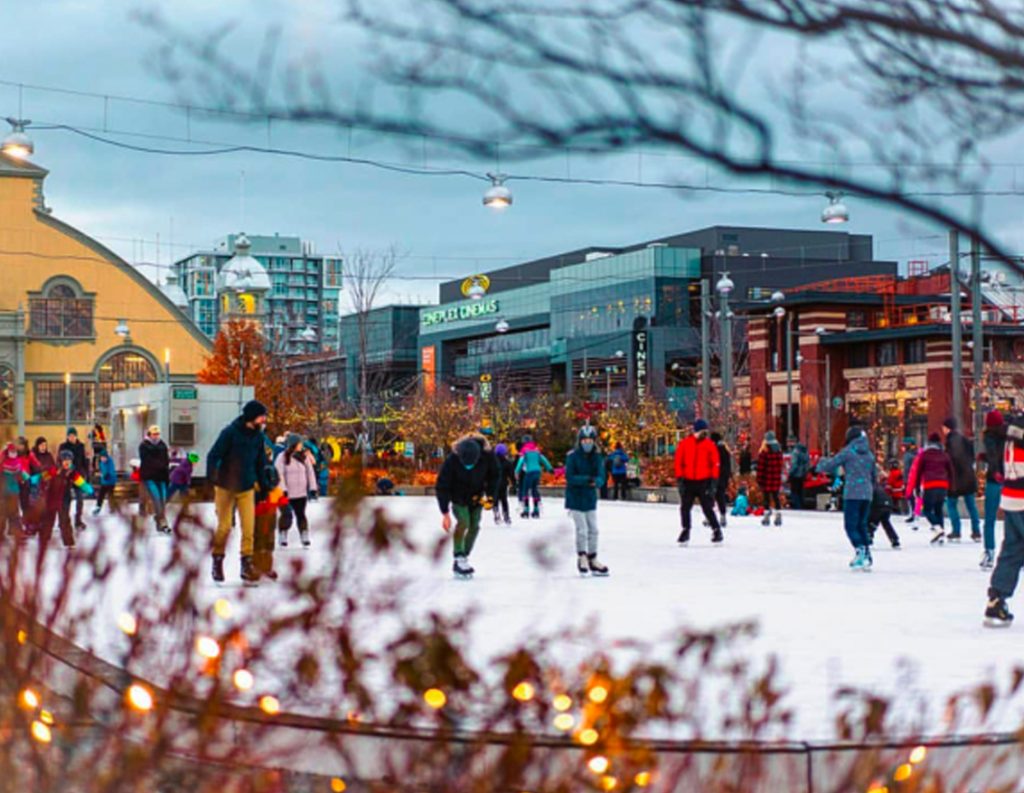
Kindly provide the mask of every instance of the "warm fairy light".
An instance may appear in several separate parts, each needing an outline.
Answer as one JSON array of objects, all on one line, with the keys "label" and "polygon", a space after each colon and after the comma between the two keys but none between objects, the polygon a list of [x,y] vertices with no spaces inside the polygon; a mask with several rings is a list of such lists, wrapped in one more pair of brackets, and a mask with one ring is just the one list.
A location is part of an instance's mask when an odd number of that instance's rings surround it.
[{"label": "warm fairy light", "polygon": [[242,691],[247,691],[254,687],[254,677],[251,672],[246,669],[238,669],[233,676],[233,682],[236,688]]},{"label": "warm fairy light", "polygon": [[610,764],[606,756],[599,755],[590,759],[588,763],[588,767],[594,774],[604,774],[608,769]]},{"label": "warm fairy light", "polygon": [[565,713],[561,713],[554,718],[553,723],[555,728],[563,732],[571,730],[575,724],[575,719],[571,714]]},{"label": "warm fairy light", "polygon": [[40,721],[33,721],[30,728],[31,734],[34,739],[41,743],[50,743],[52,738],[51,730],[48,726]]},{"label": "warm fairy light", "polygon": [[25,630],[21,629],[17,631],[16,637],[19,644],[24,645],[27,640],[27,634]]},{"label": "warm fairy light", "polygon": [[888,787],[881,783],[876,782],[868,789],[867,793],[889,793]]},{"label": "warm fairy light", "polygon": [[347,713],[347,720],[350,722],[359,722],[361,719],[361,715],[357,710],[352,710]]},{"label": "warm fairy light", "polygon": [[211,637],[207,636],[198,636],[195,643],[196,651],[202,657],[212,660],[219,657],[221,650],[217,641]]},{"label": "warm fairy light", "polygon": [[568,695],[560,694],[555,697],[552,704],[555,710],[560,711],[568,711],[572,706],[572,700]]},{"label": "warm fairy light", "polygon": [[529,702],[534,696],[535,690],[532,684],[524,681],[517,684],[513,690],[512,694],[515,699],[521,702]]},{"label": "warm fairy light", "polygon": [[607,699],[609,691],[604,686],[596,685],[588,691],[588,697],[594,704],[601,704]]},{"label": "warm fairy light", "polygon": [[218,598],[214,604],[214,610],[218,617],[226,620],[231,618],[233,611],[231,604],[229,601],[223,598]]},{"label": "warm fairy light", "polygon": [[267,715],[275,715],[280,712],[280,704],[276,697],[269,695],[263,695],[259,701],[259,706]]},{"label": "warm fairy light", "polygon": [[596,743],[599,737],[599,733],[593,728],[589,728],[582,730],[579,734],[578,739],[581,744],[585,746],[591,746]]},{"label": "warm fairy light", "polygon": [[617,777],[606,775],[600,781],[601,788],[606,791],[611,791],[615,789],[618,783]]},{"label": "warm fairy light", "polygon": [[913,749],[909,757],[910,764],[919,764],[925,760],[927,753],[927,748],[922,745]]},{"label": "warm fairy light", "polygon": [[432,688],[425,691],[423,695],[424,700],[428,706],[434,709],[440,709],[444,707],[447,701],[446,695],[440,689]]},{"label": "warm fairy light", "polygon": [[338,777],[331,778],[330,788],[333,793],[342,793],[347,790],[347,786],[344,780]]},{"label": "warm fairy light", "polygon": [[131,613],[123,612],[118,616],[117,623],[120,630],[127,635],[131,636],[136,634],[137,630],[137,622],[135,618]]},{"label": "warm fairy light", "polygon": [[151,692],[143,685],[136,683],[128,687],[126,694],[126,699],[129,706],[134,709],[140,711],[148,711],[152,709],[154,702]]},{"label": "warm fairy light", "polygon": [[24,688],[19,695],[19,702],[23,708],[32,709],[37,709],[40,705],[40,700],[38,695],[32,688]]},{"label": "warm fairy light", "polygon": [[648,771],[641,771],[636,774],[634,778],[634,782],[636,786],[641,788],[649,786],[652,780],[652,774]]},{"label": "warm fairy light", "polygon": [[49,726],[52,726],[54,723],[54,718],[51,712],[45,709],[40,711],[39,718],[40,721]]},{"label": "warm fairy light", "polygon": [[903,782],[910,778],[913,772],[913,766],[909,764],[903,764],[898,767],[894,773],[893,777],[896,782]]}]

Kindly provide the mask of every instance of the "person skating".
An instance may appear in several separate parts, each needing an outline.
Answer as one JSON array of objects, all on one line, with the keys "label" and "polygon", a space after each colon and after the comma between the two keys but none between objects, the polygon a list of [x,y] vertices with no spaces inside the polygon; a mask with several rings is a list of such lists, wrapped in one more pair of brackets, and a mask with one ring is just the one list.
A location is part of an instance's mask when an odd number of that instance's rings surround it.
[{"label": "person skating", "polygon": [[605,460],[597,445],[597,433],[594,427],[585,424],[578,432],[576,445],[566,458],[565,469],[566,484],[565,505],[573,521],[575,529],[577,560],[577,570],[580,575],[608,576],[609,569],[598,560],[598,535],[597,512],[598,492],[606,479]]},{"label": "person skating", "polygon": [[803,510],[804,484],[810,468],[810,459],[806,445],[802,443],[796,443],[791,454],[788,481],[790,488],[789,505],[791,509]]},{"label": "person skating", "polygon": [[993,410],[986,414],[983,441],[983,453],[986,464],[986,477],[984,493],[984,513],[983,530],[984,546],[983,555],[979,566],[982,570],[991,569],[994,564],[995,540],[995,528],[1001,495],[1004,476],[1004,456],[1006,441],[1006,427],[1002,414],[997,410]]},{"label": "person skating", "polygon": [[44,547],[50,542],[55,520],[58,524],[62,541],[66,548],[75,548],[75,540],[70,511],[74,491],[87,495],[92,495],[92,488],[83,473],[75,468],[73,452],[66,449],[60,453],[58,466],[44,479],[45,487],[43,493],[45,500],[45,508],[39,530],[40,543]]},{"label": "person skating", "polygon": [[[553,467],[540,450],[536,443],[530,437],[526,435],[516,466],[515,472],[517,476],[522,472],[522,480],[520,494],[522,505],[521,517],[525,518],[529,517],[540,518],[540,505],[541,499],[539,489],[542,468],[549,472],[553,472]],[[533,501],[532,513],[530,509],[530,501],[531,497]]]},{"label": "person skating", "polygon": [[772,518],[772,505],[774,504],[776,511],[774,522],[776,526],[782,526],[782,518],[780,493],[782,482],[782,472],[784,460],[782,449],[773,431],[767,431],[765,435],[757,458],[756,471],[756,481],[762,492],[764,514],[761,522],[763,526],[769,526]]},{"label": "person skating", "polygon": [[97,454],[98,460],[99,488],[95,506],[92,513],[95,517],[100,514],[104,501],[109,499],[113,492],[117,483],[117,474],[114,462],[105,445]]},{"label": "person skating", "polygon": [[177,454],[172,456],[167,500],[170,501],[176,494],[180,493],[183,501],[188,499],[193,477],[194,465],[200,461],[198,455],[190,452],[186,455]]},{"label": "person skating", "polygon": [[[906,436],[903,443],[904,447],[902,462],[903,481],[905,485],[911,479],[911,470],[920,452],[916,442],[912,437]],[[909,514],[905,522],[909,524],[914,524],[919,513],[917,498],[912,496],[907,498],[907,509]]]},{"label": "person skating", "polygon": [[899,537],[891,522],[894,505],[893,498],[886,485],[887,477],[875,482],[868,520],[868,542],[869,546],[873,545],[874,538],[877,528],[881,525],[894,550],[899,550],[901,546]]},{"label": "person skating", "polygon": [[1009,611],[1006,601],[1013,595],[1018,583],[1021,568],[1024,564],[1024,414],[1018,413],[1011,418],[1006,428],[1006,441],[1004,445],[1003,476],[1000,504],[1004,514],[1004,535],[998,558],[990,580],[984,622],[988,627],[1008,627],[1013,622],[1013,616]]},{"label": "person skating", "polygon": [[607,461],[613,483],[612,500],[628,500],[627,470],[630,458],[625,451],[621,442],[617,442]]},{"label": "person skating", "polygon": [[873,562],[868,543],[867,529],[870,508],[877,476],[877,464],[868,444],[866,435],[860,426],[852,426],[847,431],[844,448],[834,457],[821,460],[816,467],[818,472],[832,474],[841,467],[844,472],[843,504],[844,528],[851,544],[855,550],[855,556],[849,566],[856,571],[866,571],[871,569]]},{"label": "person skating", "polygon": [[723,541],[723,533],[715,514],[712,489],[717,482],[720,471],[719,457],[716,445],[708,436],[709,426],[706,420],[699,418],[693,423],[693,432],[677,444],[674,460],[674,469],[681,501],[680,514],[682,527],[677,542],[685,547],[690,541],[692,509],[695,501],[699,502],[706,520],[712,531],[712,542],[717,544]]},{"label": "person skating", "polygon": [[[267,436],[263,434],[263,456],[255,489],[254,500],[254,515],[253,566],[259,574],[272,580],[278,580],[278,574],[273,568],[273,554],[275,543],[275,530],[279,509],[288,504],[288,498],[282,487],[281,470],[276,466],[274,446]],[[297,444],[301,441],[295,435]],[[284,458],[283,453],[278,459]]]},{"label": "person skating", "polygon": [[[61,452],[68,451],[72,453],[74,468],[87,476],[90,470],[85,445],[78,439],[76,427],[68,427],[65,441],[58,447],[58,456]],[[78,531],[86,528],[83,520],[84,498],[82,489],[74,489],[73,496],[75,500],[75,509],[74,526]]]},{"label": "person skating", "polygon": [[[318,480],[310,454],[300,435],[291,432],[286,438],[284,451],[278,455],[273,464],[288,504],[294,515],[298,527],[301,543],[306,548],[310,547],[309,527],[306,511],[309,495],[318,493]],[[287,547],[288,529],[279,527],[279,542],[283,547]]]},{"label": "person skating", "polygon": [[464,436],[457,441],[442,465],[435,488],[436,497],[442,517],[442,527],[445,532],[452,532],[452,512],[456,521],[453,536],[453,571],[457,578],[471,578],[475,571],[469,563],[469,557],[474,547],[479,531],[482,511],[488,506],[496,489],[498,473],[494,456],[486,447],[486,441],[482,436],[473,434]]},{"label": "person skating", "polygon": [[27,459],[19,455],[17,446],[12,442],[5,446],[0,464],[0,535],[0,541],[9,535],[13,538],[21,539],[21,491],[29,479]]},{"label": "person skating", "polygon": [[977,542],[981,542],[980,519],[976,502],[977,480],[974,464],[974,445],[958,430],[959,422],[954,416],[945,420],[942,427],[947,453],[952,461],[954,474],[947,497],[947,509],[951,526],[951,530],[948,536],[949,541],[959,542],[961,538],[961,524],[958,503],[962,496],[971,522],[971,539]]},{"label": "person skating", "polygon": [[168,535],[172,533],[166,518],[170,469],[168,445],[162,440],[160,426],[153,425],[148,428],[147,435],[138,448],[140,464],[139,471],[140,487],[144,489],[147,500],[154,512],[154,521],[158,532]]},{"label": "person skating", "polygon": [[49,480],[57,470],[57,461],[54,455],[49,451],[46,439],[40,436],[35,441],[29,456],[30,491],[28,509],[23,511],[23,528],[26,533],[33,534],[37,533],[47,510],[47,495],[49,487]]},{"label": "person skating", "polygon": [[732,454],[720,433],[712,432],[710,438],[715,443],[719,458],[719,474],[714,490],[714,500],[719,512],[719,518],[720,526],[724,529],[727,525],[728,492],[732,476]]},{"label": "person skating", "polygon": [[514,488],[516,483],[515,467],[508,457],[508,446],[504,443],[498,443],[494,451],[498,473],[494,509],[495,524],[499,525],[502,521],[507,525],[511,525],[511,520],[508,495],[510,487]]},{"label": "person skating", "polygon": [[90,443],[92,454],[92,462],[94,473],[98,473],[100,461],[100,453],[107,450],[107,438],[103,427],[99,422],[95,422],[87,437]]},{"label": "person skating", "polygon": [[916,490],[922,491],[922,514],[928,522],[932,533],[931,544],[942,545],[945,539],[943,512],[950,484],[954,476],[953,465],[949,455],[943,450],[941,436],[937,433],[932,433],[929,437],[926,445],[919,455],[911,469],[911,475],[907,485],[907,494],[909,498]]},{"label": "person skating", "polygon": [[208,454],[207,475],[214,485],[216,511],[218,523],[212,546],[212,576],[215,582],[224,582],[223,562],[227,542],[232,526],[233,513],[237,509],[241,526],[241,542],[240,567],[243,584],[252,585],[258,583],[259,574],[253,566],[255,507],[255,490],[263,465],[263,432],[267,419],[267,408],[256,399],[245,404],[241,415],[223,429]]}]

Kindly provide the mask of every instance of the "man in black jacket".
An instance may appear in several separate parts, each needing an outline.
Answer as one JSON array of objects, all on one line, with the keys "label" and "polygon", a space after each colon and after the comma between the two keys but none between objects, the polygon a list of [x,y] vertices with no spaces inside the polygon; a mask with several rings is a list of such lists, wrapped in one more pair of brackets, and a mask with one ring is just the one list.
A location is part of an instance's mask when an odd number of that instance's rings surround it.
[{"label": "man in black jacket", "polygon": [[487,446],[486,440],[482,435],[470,434],[458,440],[443,464],[436,483],[436,496],[442,516],[442,528],[446,533],[452,530],[452,517],[450,513],[454,512],[456,520],[453,542],[453,571],[458,578],[471,578],[474,572],[468,561],[479,532],[482,510],[491,508],[492,495],[497,491],[498,469],[494,455]]},{"label": "man in black jacket", "polygon": [[253,565],[255,510],[255,487],[264,474],[264,442],[263,433],[267,419],[267,408],[261,403],[253,399],[244,406],[242,414],[223,429],[208,455],[207,476],[215,487],[215,502],[218,524],[212,545],[213,564],[212,575],[215,582],[224,581],[223,562],[227,540],[230,533],[233,513],[237,509],[241,526],[241,578],[245,584],[255,584],[260,577]]},{"label": "man in black jacket", "polygon": [[152,425],[147,432],[147,436],[140,445],[138,450],[140,463],[139,472],[140,485],[153,508],[157,532],[170,535],[171,531],[167,523],[165,512],[169,482],[169,451],[161,436],[160,426]]},{"label": "man in black jacket", "polygon": [[951,483],[946,505],[951,525],[951,531],[945,540],[959,542],[961,538],[961,525],[958,504],[959,499],[963,496],[971,524],[971,538],[976,542],[981,542],[980,520],[976,500],[977,480],[974,465],[975,455],[973,445],[958,429],[958,420],[954,417],[949,417],[943,424],[942,432],[945,438],[946,450],[952,461],[955,481]]},{"label": "man in black jacket", "polygon": [[[85,445],[78,439],[76,427],[67,427],[66,442],[61,443],[58,449],[58,459],[61,452],[68,451],[73,455],[73,467],[87,477],[90,470]],[[84,503],[83,491],[78,488],[72,488],[76,502],[74,528],[78,530],[84,529],[85,525],[82,518]]]}]

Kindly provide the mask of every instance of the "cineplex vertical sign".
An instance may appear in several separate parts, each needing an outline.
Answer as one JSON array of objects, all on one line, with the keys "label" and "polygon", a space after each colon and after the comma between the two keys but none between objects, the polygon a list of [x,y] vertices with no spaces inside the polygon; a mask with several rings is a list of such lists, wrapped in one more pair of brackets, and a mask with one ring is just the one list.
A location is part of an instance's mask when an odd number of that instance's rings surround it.
[{"label": "cineplex vertical sign", "polygon": [[636,395],[639,400],[643,400],[648,395],[649,381],[650,336],[645,317],[639,317],[635,320],[632,338],[632,348],[636,389]]}]

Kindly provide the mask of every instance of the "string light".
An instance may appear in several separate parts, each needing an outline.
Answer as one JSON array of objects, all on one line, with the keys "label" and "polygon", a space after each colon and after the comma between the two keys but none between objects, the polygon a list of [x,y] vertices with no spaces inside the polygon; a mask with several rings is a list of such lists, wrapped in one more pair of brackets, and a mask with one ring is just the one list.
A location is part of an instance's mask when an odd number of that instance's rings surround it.
[{"label": "string light", "polygon": [[123,612],[117,617],[117,624],[120,630],[125,634],[131,636],[135,635],[137,631],[137,622],[135,618],[131,613]]},{"label": "string light", "polygon": [[524,681],[516,685],[512,693],[513,697],[520,702],[528,702],[534,697],[535,691],[533,685],[528,682]]},{"label": "string light", "polygon": [[27,642],[27,634],[25,630],[19,629],[17,632],[16,637],[18,644],[23,645]]},{"label": "string light", "polygon": [[207,636],[198,636],[195,643],[196,651],[202,657],[212,660],[220,656],[221,650],[217,641],[211,637]]},{"label": "string light", "polygon": [[575,725],[575,719],[571,714],[565,713],[561,713],[554,718],[553,723],[555,728],[561,731],[566,732],[572,729]]},{"label": "string light", "polygon": [[927,749],[924,745],[914,748],[910,754],[909,759],[910,763],[915,764],[919,764],[925,760],[927,753]]},{"label": "string light", "polygon": [[280,704],[276,697],[269,695],[263,695],[259,701],[259,708],[265,713],[269,715],[277,715],[280,711]]},{"label": "string light", "polygon": [[242,691],[247,691],[253,688],[255,682],[254,677],[251,672],[246,669],[238,669],[233,676],[233,682],[236,688]]},{"label": "string light", "polygon": [[423,695],[423,699],[428,706],[436,710],[444,707],[448,699],[442,690],[436,688],[432,688],[425,691]]},{"label": "string light", "polygon": [[617,787],[618,781],[616,777],[608,775],[602,777],[600,785],[604,791],[612,791]]},{"label": "string light", "polygon": [[594,728],[589,728],[582,730],[579,734],[578,739],[581,744],[587,746],[591,746],[596,743],[599,738],[599,734]]},{"label": "string light", "polygon": [[38,720],[32,722],[30,730],[32,736],[37,742],[49,744],[52,739],[52,734],[50,728],[45,724]]},{"label": "string light", "polygon": [[20,693],[19,698],[19,702],[23,708],[34,710],[40,706],[40,700],[38,695],[32,688],[25,688]]},{"label": "string light", "polygon": [[218,598],[214,604],[214,610],[218,617],[226,620],[231,618],[233,613],[233,609],[229,601],[223,598]]},{"label": "string light", "polygon": [[134,683],[126,690],[126,700],[129,706],[133,709],[141,712],[145,712],[149,711],[153,708],[154,702],[152,694],[146,687],[138,683]]},{"label": "string light", "polygon": [[652,774],[648,771],[640,771],[635,775],[634,780],[635,786],[643,788],[649,786],[652,780]]},{"label": "string light", "polygon": [[588,698],[595,704],[601,704],[608,698],[608,689],[601,685],[596,685],[591,688],[588,694]]},{"label": "string light", "polygon": [[330,785],[332,793],[343,793],[347,788],[345,781],[339,777],[335,777],[331,779]]},{"label": "string light", "polygon": [[913,773],[913,766],[908,763],[899,766],[894,773],[893,777],[895,781],[900,782],[907,781]]},{"label": "string light", "polygon": [[589,760],[588,767],[594,774],[603,774],[608,770],[610,763],[606,756],[598,755]]},{"label": "string light", "polygon": [[45,709],[40,712],[39,716],[39,720],[51,727],[54,723],[54,718],[51,712]]},{"label": "string light", "polygon": [[561,694],[554,697],[552,704],[554,709],[558,711],[568,711],[572,706],[572,699],[567,695]]}]

